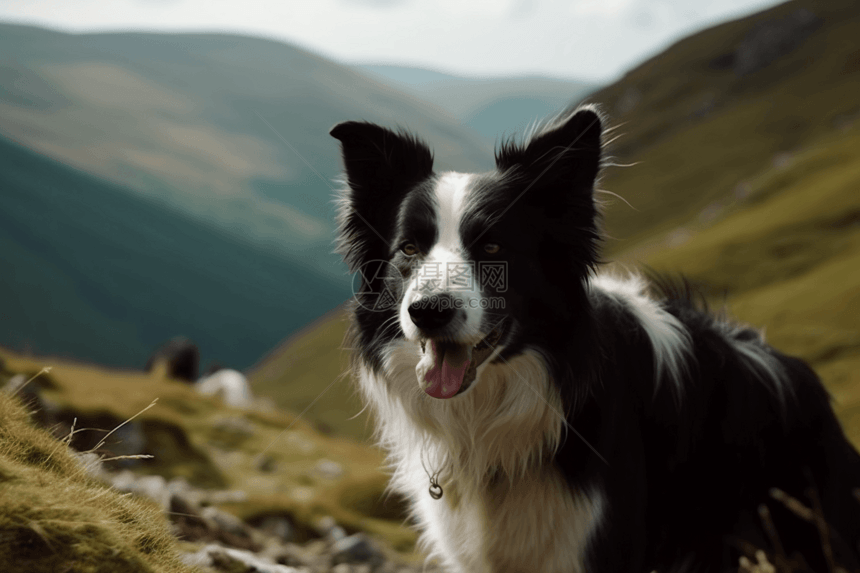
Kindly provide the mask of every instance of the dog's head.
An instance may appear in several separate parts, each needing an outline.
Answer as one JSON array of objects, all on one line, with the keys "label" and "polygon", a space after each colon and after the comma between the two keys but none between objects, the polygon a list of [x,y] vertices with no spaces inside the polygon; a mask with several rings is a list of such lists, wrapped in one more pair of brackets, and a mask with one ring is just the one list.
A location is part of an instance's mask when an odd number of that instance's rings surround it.
[{"label": "dog's head", "polygon": [[334,127],[330,134],[341,142],[346,179],[339,215],[339,252],[360,281],[355,306],[358,349],[366,363],[377,369],[383,366],[387,350],[394,345],[414,355],[416,383],[430,397],[446,399],[462,396],[478,383],[487,364],[505,362],[533,347],[552,357],[571,337],[569,329],[584,308],[584,279],[597,258],[597,212],[593,194],[601,160],[601,118],[595,110],[587,106],[554,119],[521,142],[506,142],[496,152],[496,170],[483,174],[434,173],[431,150],[420,139],[366,122],[345,122]]}]

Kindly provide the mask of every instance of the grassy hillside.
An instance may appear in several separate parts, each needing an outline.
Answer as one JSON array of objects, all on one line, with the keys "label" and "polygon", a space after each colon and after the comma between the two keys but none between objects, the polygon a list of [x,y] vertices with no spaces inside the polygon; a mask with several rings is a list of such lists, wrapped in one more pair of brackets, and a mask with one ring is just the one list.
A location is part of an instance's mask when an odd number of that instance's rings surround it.
[{"label": "grassy hillside", "polygon": [[350,358],[349,351],[343,343],[348,322],[344,309],[338,307],[307,326],[274,349],[249,371],[248,376],[256,392],[273,398],[279,406],[296,411],[304,411],[307,419],[314,421],[318,428],[365,440],[370,438],[373,429],[368,416],[362,409],[361,400],[354,391],[353,381],[347,372]]},{"label": "grassy hillside", "polygon": [[[286,515],[294,525],[299,542],[310,535],[318,518],[331,516],[350,533],[363,531],[385,542],[388,547],[408,554],[413,550],[416,536],[404,523],[403,506],[383,492],[388,479],[380,470],[382,455],[369,446],[319,433],[300,417],[277,410],[241,410],[225,406],[219,399],[198,394],[191,386],[156,373],[149,375],[136,371],[85,366],[50,357],[28,358],[0,348],[0,385],[13,374],[35,375],[46,365],[52,369],[32,382],[42,387],[43,410],[56,420],[52,427],[58,436],[67,436],[74,419],[77,431],[71,443],[76,449],[86,451],[97,445],[107,431],[134,417],[124,432],[111,435],[97,451],[109,458],[119,453],[155,456],[136,463],[135,472],[160,475],[170,479],[181,476],[197,487],[241,490],[249,495],[224,502],[219,507],[248,521],[271,515]],[[137,442],[140,451],[121,450]],[[17,453],[18,449],[6,439],[0,440]]]},{"label": "grassy hillside", "polygon": [[[858,138],[860,67],[855,39],[860,30],[860,8],[851,3],[791,2],[768,11],[704,31],[679,42],[588,99],[603,105],[621,136],[612,147],[618,162],[637,162],[634,166],[608,169],[601,187],[623,196],[634,208],[614,199],[607,209],[606,223],[611,237],[606,256],[630,266],[646,263],[663,272],[688,274],[722,302],[727,299],[731,311],[741,320],[766,328],[769,339],[779,348],[811,361],[835,396],[839,414],[855,444],[860,445],[860,283],[858,251],[860,208],[860,142]],[[261,390],[285,402],[302,391],[288,380],[311,380],[316,369],[344,359],[332,345],[316,364],[294,363],[284,359],[315,338],[327,344],[343,337],[343,316],[333,316],[271,357],[251,375]],[[808,10],[814,24],[791,37],[803,41],[757,70],[747,64],[762,30],[773,30],[773,24],[797,15],[800,9]],[[341,409],[351,402],[347,385],[340,393],[326,392],[315,407]],[[257,371],[274,372],[281,368],[280,384],[271,383],[277,376],[257,377]]]},{"label": "grassy hillside", "polygon": [[12,397],[0,391],[0,486],[4,492],[0,499],[0,570],[10,573],[45,573],[59,571],[77,571],[91,573],[111,573],[118,570],[133,573],[191,573],[198,570],[184,565],[178,557],[177,545],[166,521],[155,504],[111,490],[104,484],[92,478],[67,446],[45,431],[31,425],[26,410]]},{"label": "grassy hillside", "polygon": [[860,131],[859,126],[821,138],[796,155],[789,166],[770,167],[750,179],[748,199],[726,208],[713,224],[687,229],[689,239],[681,245],[641,251],[638,255],[656,269],[671,272],[682,271],[693,279],[708,286],[714,296],[727,291],[726,303],[734,316],[765,329],[770,342],[785,352],[803,357],[818,371],[835,398],[837,410],[854,444],[860,446],[860,259]]},{"label": "grassy hillside", "polygon": [[412,97],[366,77],[353,70],[287,44],[255,38],[212,34],[66,34],[37,28],[0,24],[0,134],[30,148],[215,223],[235,234],[280,249],[304,264],[320,267],[334,277],[342,277],[342,269],[329,253],[332,209],[330,182],[339,173],[338,148],[327,132],[337,121],[364,119],[413,127],[433,142],[439,165],[472,170],[487,165],[485,142],[446,115]]},{"label": "grassy hillside", "polygon": [[349,297],[350,287],[286,257],[230,235],[97,178],[75,170],[0,138],[0,309],[0,344],[112,365],[142,367],[155,347],[172,336],[186,335],[199,344],[204,364],[212,360],[238,368],[247,367],[289,333]]},{"label": "grassy hillside", "polygon": [[400,66],[366,64],[357,67],[361,70],[377,76],[396,88],[409,92],[449,113],[457,120],[492,142],[496,141],[500,135],[520,132],[533,122],[558,111],[581,99],[598,87],[590,82],[557,79],[534,76],[486,78],[457,76],[423,69]]},{"label": "grassy hillside", "polygon": [[722,201],[731,201],[734,193],[742,190],[747,179],[785,154],[793,154],[860,113],[857,96],[860,74],[856,38],[860,28],[860,4],[844,0],[795,0],[746,18],[723,24],[686,38],[627,73],[622,79],[587,98],[602,105],[618,128],[619,137],[612,151],[618,163],[636,163],[635,167],[609,170],[603,186],[625,198],[634,208],[615,200],[607,212],[607,231],[618,240],[609,244],[613,253],[628,250],[638,242],[656,234],[669,232],[692,218],[709,216],[707,210]]}]

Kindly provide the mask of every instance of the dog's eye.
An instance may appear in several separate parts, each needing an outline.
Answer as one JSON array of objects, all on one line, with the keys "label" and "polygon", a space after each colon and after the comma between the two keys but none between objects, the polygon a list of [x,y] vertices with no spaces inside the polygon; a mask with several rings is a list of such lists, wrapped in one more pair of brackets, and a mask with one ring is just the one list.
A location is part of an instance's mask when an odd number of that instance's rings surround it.
[{"label": "dog's eye", "polygon": [[405,242],[407,243],[402,244],[400,248],[403,253],[408,256],[414,256],[419,252],[418,248],[415,244],[410,242]]},{"label": "dog's eye", "polygon": [[488,243],[484,245],[484,251],[488,254],[493,255],[499,253],[501,250],[501,246],[496,243]]}]

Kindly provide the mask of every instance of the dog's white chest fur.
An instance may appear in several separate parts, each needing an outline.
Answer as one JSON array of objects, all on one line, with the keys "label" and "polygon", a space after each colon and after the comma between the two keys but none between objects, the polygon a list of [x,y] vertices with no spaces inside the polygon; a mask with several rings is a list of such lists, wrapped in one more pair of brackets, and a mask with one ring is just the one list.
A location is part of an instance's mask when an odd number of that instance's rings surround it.
[{"label": "dog's white chest fur", "polygon": [[483,491],[472,487],[458,487],[457,482],[445,484],[443,497],[439,500],[432,499],[427,490],[427,477],[420,465],[405,485],[414,504],[423,535],[422,542],[451,572],[464,573],[556,573],[585,571],[583,560],[588,538],[600,514],[601,499],[599,495],[586,496],[572,493],[558,474],[551,470],[537,470],[511,482],[506,479],[485,485]]},{"label": "dog's white chest fur", "polygon": [[[469,394],[451,401],[439,400],[420,394],[414,370],[415,352],[406,344],[391,349],[384,373],[377,375],[362,367],[360,375],[360,389],[378,417],[380,444],[387,450],[394,472],[391,487],[409,499],[420,530],[422,548],[452,573],[567,573],[585,570],[583,561],[588,540],[602,513],[602,497],[598,491],[574,492],[553,465],[540,462],[560,432],[557,404],[543,398],[550,388],[541,359],[529,352],[503,366],[488,366],[480,383]],[[436,501],[429,495],[429,473],[439,470],[444,497]]]}]

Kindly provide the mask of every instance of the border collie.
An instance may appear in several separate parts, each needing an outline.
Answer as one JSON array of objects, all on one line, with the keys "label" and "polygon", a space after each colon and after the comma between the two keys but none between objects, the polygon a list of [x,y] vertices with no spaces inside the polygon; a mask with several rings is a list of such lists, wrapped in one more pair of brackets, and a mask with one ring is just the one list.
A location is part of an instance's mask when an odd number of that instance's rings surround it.
[{"label": "border collie", "polygon": [[[546,122],[521,141],[509,140],[497,148],[494,171],[483,173],[434,172],[431,150],[417,137],[364,122],[339,123],[330,132],[341,144],[346,178],[338,218],[338,250],[361,284],[353,304],[350,342],[361,393],[376,416],[378,437],[393,468],[392,488],[409,499],[424,549],[451,573],[565,573],[591,571],[737,571],[739,557],[761,547],[774,560],[791,558],[813,571],[827,570],[835,562],[857,568],[860,507],[851,494],[860,483],[860,457],[844,436],[821,382],[806,364],[768,347],[760,332],[713,315],[685,283],[609,274],[599,269],[599,206],[594,192],[604,159],[602,117],[594,107],[584,106]],[[787,503],[777,489],[822,515],[830,526]]]}]

